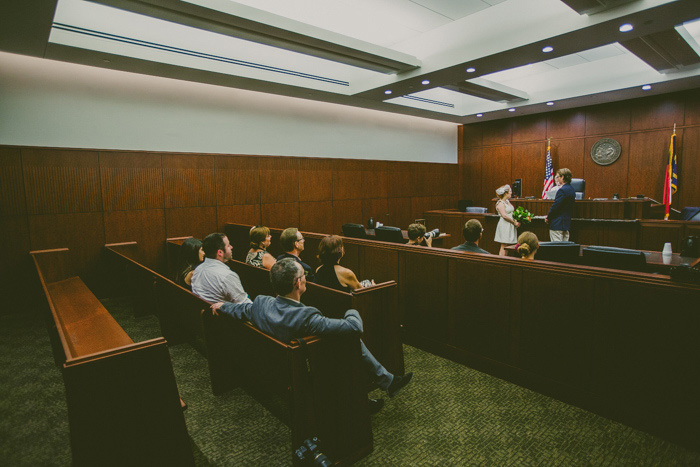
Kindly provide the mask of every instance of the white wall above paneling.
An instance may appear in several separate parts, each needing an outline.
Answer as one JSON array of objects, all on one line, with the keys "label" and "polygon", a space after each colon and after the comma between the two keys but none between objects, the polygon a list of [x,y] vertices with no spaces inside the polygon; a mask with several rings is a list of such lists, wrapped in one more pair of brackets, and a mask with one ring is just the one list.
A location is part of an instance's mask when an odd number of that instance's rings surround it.
[{"label": "white wall above paneling", "polygon": [[0,144],[7,145],[183,152],[320,157],[457,163],[457,124],[354,107],[98,68],[4,53],[0,53]]}]

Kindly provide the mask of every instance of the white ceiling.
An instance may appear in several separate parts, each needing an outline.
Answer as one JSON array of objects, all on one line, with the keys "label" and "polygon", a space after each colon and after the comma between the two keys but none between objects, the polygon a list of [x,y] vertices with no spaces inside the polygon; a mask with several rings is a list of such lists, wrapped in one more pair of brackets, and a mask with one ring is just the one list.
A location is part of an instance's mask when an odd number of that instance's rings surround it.
[{"label": "white ceiling", "polygon": [[[677,31],[678,50],[700,52],[700,0],[398,0],[92,0],[56,0],[43,2],[45,7],[8,5],[2,7],[6,24],[0,26],[0,50],[103,67],[358,106],[462,123],[494,119],[700,87],[700,65],[677,65],[661,73],[619,43],[641,38],[651,52],[669,58],[677,47],[665,51],[648,38],[657,33]],[[583,15],[566,4],[619,5]],[[617,29],[625,22],[635,27],[624,34]],[[541,52],[544,46],[554,47],[551,53]],[[647,92],[640,88],[647,83],[653,87]]]}]

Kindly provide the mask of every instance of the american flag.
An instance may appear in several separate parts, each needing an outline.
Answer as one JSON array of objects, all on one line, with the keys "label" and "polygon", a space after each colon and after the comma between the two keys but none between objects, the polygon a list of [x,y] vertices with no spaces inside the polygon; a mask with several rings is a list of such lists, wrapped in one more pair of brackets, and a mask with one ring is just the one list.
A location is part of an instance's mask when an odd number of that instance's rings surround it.
[{"label": "american flag", "polygon": [[554,183],[553,170],[553,166],[551,157],[550,152],[550,144],[548,140],[546,159],[546,163],[544,181],[542,195],[542,199],[545,199],[547,191],[554,187]]}]

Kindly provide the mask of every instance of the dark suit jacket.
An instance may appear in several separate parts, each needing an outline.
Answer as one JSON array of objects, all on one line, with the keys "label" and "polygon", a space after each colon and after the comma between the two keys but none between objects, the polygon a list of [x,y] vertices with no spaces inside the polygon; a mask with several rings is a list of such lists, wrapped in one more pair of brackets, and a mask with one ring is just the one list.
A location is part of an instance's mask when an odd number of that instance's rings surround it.
[{"label": "dark suit jacket", "polygon": [[451,249],[454,250],[471,252],[480,253],[485,253],[489,254],[490,253],[476,245],[475,243],[470,242],[466,242]]},{"label": "dark suit jacket", "polygon": [[352,334],[362,335],[363,325],[359,313],[355,310],[348,310],[345,314],[344,319],[333,319],[323,316],[319,310],[283,297],[274,297],[260,295],[251,303],[240,304],[224,303],[220,310],[224,314],[228,315],[236,319],[249,321],[257,328],[281,341],[289,343],[295,338],[317,335],[318,336]]},{"label": "dark suit jacket", "polygon": [[575,199],[575,190],[569,183],[565,183],[557,190],[554,202],[550,208],[547,216],[551,230],[562,231],[566,231],[570,230],[572,216]]},{"label": "dark suit jacket", "polygon": [[303,267],[306,277],[307,281],[315,282],[314,273],[312,268],[298,257],[292,254],[286,252],[279,255],[276,259],[277,262],[283,259],[289,258],[293,259]]}]

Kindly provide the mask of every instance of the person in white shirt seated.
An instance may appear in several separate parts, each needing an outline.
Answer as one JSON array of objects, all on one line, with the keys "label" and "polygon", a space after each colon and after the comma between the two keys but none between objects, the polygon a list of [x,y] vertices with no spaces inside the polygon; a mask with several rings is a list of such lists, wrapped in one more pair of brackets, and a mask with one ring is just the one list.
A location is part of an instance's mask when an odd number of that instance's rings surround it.
[{"label": "person in white shirt seated", "polygon": [[204,300],[213,303],[224,301],[234,303],[252,303],[242,286],[239,276],[224,263],[232,259],[232,248],[226,235],[222,233],[212,233],[203,240],[202,245],[205,255],[204,261],[194,271],[191,278],[192,292]]}]

